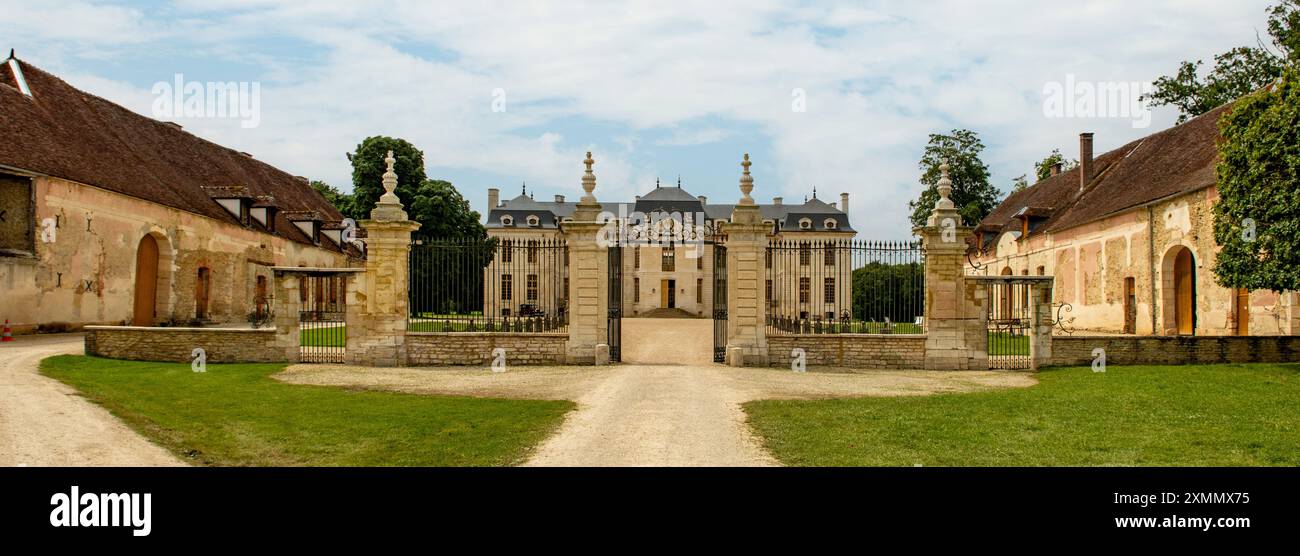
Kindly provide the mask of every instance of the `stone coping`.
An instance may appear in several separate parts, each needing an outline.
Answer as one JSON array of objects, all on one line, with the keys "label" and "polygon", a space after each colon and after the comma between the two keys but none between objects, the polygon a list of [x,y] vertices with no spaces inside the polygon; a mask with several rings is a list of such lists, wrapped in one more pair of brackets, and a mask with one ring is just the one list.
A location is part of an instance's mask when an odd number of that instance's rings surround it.
[{"label": "stone coping", "polygon": [[88,325],[82,328],[86,330],[129,331],[157,331],[161,332],[165,331],[182,332],[235,332],[258,333],[276,333],[276,327],[271,327],[255,329],[251,328],[231,328],[209,327],[166,327],[156,326],[152,327],[140,326],[93,325]]},{"label": "stone coping", "polygon": [[272,266],[273,272],[290,273],[294,272],[311,273],[363,273],[367,270],[363,267],[302,267]]},{"label": "stone coping", "polygon": [[1008,281],[1017,282],[1042,282],[1051,283],[1055,278],[1055,276],[1017,275],[966,275],[965,278],[980,281],[987,281],[1004,282]]},{"label": "stone coping", "polygon": [[407,331],[406,336],[459,337],[548,337],[563,338],[567,339],[569,336],[569,332],[481,332],[423,332]]},{"label": "stone coping", "polygon": [[895,334],[875,334],[853,333],[802,334],[794,334],[780,333],[778,334],[767,334],[768,338],[863,338],[879,339],[884,338],[923,339],[928,338],[928,333],[916,334],[907,334],[903,333]]}]

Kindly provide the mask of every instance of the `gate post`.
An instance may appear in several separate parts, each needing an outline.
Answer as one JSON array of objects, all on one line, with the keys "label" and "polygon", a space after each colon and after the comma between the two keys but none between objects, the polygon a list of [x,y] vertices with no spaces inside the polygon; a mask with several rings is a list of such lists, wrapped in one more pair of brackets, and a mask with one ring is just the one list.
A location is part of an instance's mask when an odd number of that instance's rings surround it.
[{"label": "gate post", "polygon": [[394,190],[397,184],[397,177],[393,168],[395,161],[390,150],[385,160],[388,169],[383,175],[384,193],[370,214],[370,219],[358,223],[367,231],[365,274],[348,281],[346,293],[347,335],[346,360],[347,364],[377,366],[406,366],[405,336],[408,314],[409,254],[411,235],[421,225],[410,220]]},{"label": "gate post", "polygon": [[762,286],[762,266],[772,227],[764,222],[759,208],[750,194],[753,188],[753,179],[749,171],[749,155],[745,154],[741,164],[743,168],[740,185],[743,196],[733,210],[730,222],[725,226],[727,266],[727,309],[728,313],[726,363],[732,366],[765,366],[769,363],[765,324],[765,292]]},{"label": "gate post", "polygon": [[593,194],[596,182],[592,167],[594,162],[589,151],[584,162],[586,169],[581,182],[585,193],[576,207],[571,220],[562,223],[570,254],[569,321],[569,337],[566,356],[569,364],[606,364],[610,362],[608,339],[608,256],[609,238],[601,237],[605,224],[598,221],[602,209]]},{"label": "gate post", "polygon": [[1030,289],[1031,333],[1030,344],[1031,369],[1035,370],[1052,365],[1052,333],[1055,323],[1052,313],[1053,280],[1049,277],[1045,280],[1037,280],[1027,285]]},{"label": "gate post", "polygon": [[952,184],[948,174],[949,166],[945,163],[940,166],[941,178],[938,183],[940,197],[925,226],[912,230],[921,238],[925,253],[924,275],[925,297],[924,317],[926,335],[925,368],[931,370],[984,370],[988,368],[987,331],[983,320],[986,291],[978,281],[966,279],[964,268],[967,249],[972,228],[962,224],[960,215],[950,199]]},{"label": "gate post", "polygon": [[274,322],[276,329],[275,344],[278,349],[283,349],[285,360],[290,363],[299,363],[301,356],[301,344],[299,314],[299,276],[276,268],[273,272],[274,282]]}]

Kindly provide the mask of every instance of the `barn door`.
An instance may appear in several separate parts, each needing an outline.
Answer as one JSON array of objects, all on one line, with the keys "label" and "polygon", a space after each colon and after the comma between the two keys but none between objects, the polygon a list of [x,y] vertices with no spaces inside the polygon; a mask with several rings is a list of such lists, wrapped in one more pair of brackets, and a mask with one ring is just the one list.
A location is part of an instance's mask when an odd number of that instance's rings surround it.
[{"label": "barn door", "polygon": [[157,293],[157,282],[159,253],[156,239],[150,235],[145,235],[141,240],[137,249],[134,308],[132,324],[138,326],[153,326],[155,322],[155,308]]}]

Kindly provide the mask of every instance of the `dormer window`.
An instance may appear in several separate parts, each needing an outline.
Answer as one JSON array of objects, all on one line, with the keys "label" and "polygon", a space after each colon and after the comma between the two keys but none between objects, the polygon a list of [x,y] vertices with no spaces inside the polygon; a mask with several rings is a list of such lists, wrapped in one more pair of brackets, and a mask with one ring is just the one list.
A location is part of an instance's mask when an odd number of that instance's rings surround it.
[{"label": "dormer window", "polygon": [[234,186],[216,186],[204,187],[205,192],[215,201],[239,221],[241,225],[247,226],[251,223],[249,214],[253,199],[246,187],[236,185]]},{"label": "dormer window", "polygon": [[823,224],[824,224],[824,228],[829,230],[833,230],[837,228],[837,221],[833,219],[826,219]]},{"label": "dormer window", "polygon": [[277,209],[274,197],[269,195],[258,196],[249,210],[249,214],[251,218],[269,232],[274,232],[275,228],[275,216]]},{"label": "dormer window", "polygon": [[807,218],[799,219],[799,228],[802,230],[809,230],[812,228],[812,224],[811,220]]},{"label": "dormer window", "polygon": [[502,226],[513,226],[514,222],[513,218],[509,215],[501,215],[500,220]]},{"label": "dormer window", "polygon": [[319,243],[319,238],[322,220],[320,214],[315,211],[284,211],[283,213],[289,221],[314,243]]},{"label": "dormer window", "polygon": [[526,219],[527,223],[529,227],[536,227],[540,225],[540,220],[538,216],[534,215],[529,215]]}]

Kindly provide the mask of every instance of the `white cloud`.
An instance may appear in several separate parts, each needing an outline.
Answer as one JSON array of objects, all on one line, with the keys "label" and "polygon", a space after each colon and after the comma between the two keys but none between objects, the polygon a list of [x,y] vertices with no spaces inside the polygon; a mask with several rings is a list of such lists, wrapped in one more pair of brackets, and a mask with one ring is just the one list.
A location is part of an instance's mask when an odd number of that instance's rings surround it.
[{"label": "white cloud", "polygon": [[[289,3],[247,0],[218,9],[197,0],[180,3],[167,11],[173,19],[160,22],[142,11],[97,3],[65,2],[53,7],[18,7],[0,22],[0,34],[16,37],[31,61],[53,63],[71,82],[140,110],[148,101],[148,89],[74,63],[101,51],[122,58],[158,46],[204,52],[260,68],[250,79],[263,79],[262,126],[242,131],[236,121],[183,121],[187,129],[295,172],[346,185],[350,169],[343,155],[369,134],[404,136],[424,148],[429,165],[525,179],[573,196],[579,189],[583,152],[596,150],[600,198],[627,198],[652,186],[657,164],[646,145],[735,145],[737,153],[770,144],[772,160],[759,160],[756,196],[801,199],[813,185],[828,199],[850,191],[856,225],[863,237],[898,238],[908,234],[906,202],[918,193],[916,164],[928,134],[965,126],[982,133],[996,184],[1004,186],[1055,147],[1072,157],[1079,131],[1095,131],[1100,151],[1170,125],[1173,114],[1162,110],[1149,130],[1133,130],[1127,120],[1048,120],[1041,112],[1042,83],[1072,74],[1086,80],[1148,80],[1174,70],[1180,60],[1201,58],[1253,40],[1269,1],[1094,1],[1062,6],[1039,2],[883,2],[825,7],[757,1],[557,4],[439,4],[392,2],[376,6],[342,0]],[[565,124],[578,118],[617,127],[612,137],[583,137]],[[310,45],[305,53],[260,48],[269,39]],[[733,180],[705,193],[717,203],[737,194]],[[797,87],[807,92],[807,112],[792,113],[790,91]],[[492,89],[506,91],[507,111],[491,112]],[[478,187],[496,185],[510,192],[516,183],[475,184],[466,194],[481,209]],[[670,132],[667,140],[645,141],[640,132]],[[726,121],[760,132],[756,137],[727,128]]]}]

